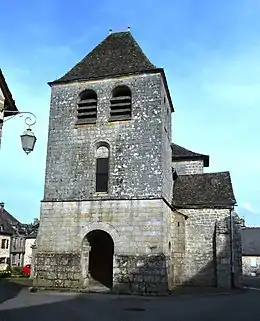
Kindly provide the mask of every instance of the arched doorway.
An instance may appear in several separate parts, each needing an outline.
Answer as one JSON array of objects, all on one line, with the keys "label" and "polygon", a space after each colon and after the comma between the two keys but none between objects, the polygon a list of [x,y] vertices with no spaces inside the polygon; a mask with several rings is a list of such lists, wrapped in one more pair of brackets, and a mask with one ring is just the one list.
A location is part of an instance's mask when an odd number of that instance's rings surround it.
[{"label": "arched doorway", "polygon": [[85,238],[86,238],[90,247],[88,262],[88,271],[91,277],[89,285],[101,284],[111,289],[113,285],[113,263],[114,247],[114,243],[112,237],[106,232],[102,230],[93,230],[87,234]]}]

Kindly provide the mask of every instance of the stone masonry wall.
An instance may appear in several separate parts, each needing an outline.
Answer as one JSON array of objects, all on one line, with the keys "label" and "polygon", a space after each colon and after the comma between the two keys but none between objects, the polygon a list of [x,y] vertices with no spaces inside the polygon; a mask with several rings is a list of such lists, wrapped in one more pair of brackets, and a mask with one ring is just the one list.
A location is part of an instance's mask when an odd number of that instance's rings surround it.
[{"label": "stone masonry wall", "polygon": [[241,233],[241,229],[244,225],[244,221],[242,220],[241,219],[235,211],[232,212],[233,222],[233,247],[234,259],[233,257],[234,263],[234,272],[233,270],[234,276],[234,284],[236,287],[240,287],[242,283],[242,246]]},{"label": "stone masonry wall", "polygon": [[186,255],[185,260],[186,284],[197,285],[227,287],[227,288],[231,286],[231,264],[230,251],[231,247],[230,238],[229,209],[208,209],[184,209],[180,211],[187,215],[188,219],[186,221]]},{"label": "stone masonry wall", "polygon": [[172,281],[171,283],[172,287],[182,284],[185,279],[185,226],[186,224],[185,217],[177,212],[174,212],[174,215],[171,216],[171,242],[169,245],[171,254],[172,274],[171,272],[172,277]]},{"label": "stone masonry wall", "polygon": [[170,267],[170,257],[166,255],[162,254],[136,255],[119,255],[121,254],[115,256],[114,281],[115,284],[113,288],[114,292],[124,293],[139,294],[155,294],[164,293],[169,290],[169,281],[170,277],[168,274]]},{"label": "stone masonry wall", "polygon": [[[44,201],[63,201],[101,199],[138,199],[162,197],[163,193],[169,203],[171,202],[171,175],[169,175],[171,168],[162,168],[166,161],[165,158],[169,159],[170,143],[165,145],[163,122],[161,116],[163,107],[161,98],[162,86],[160,74],[149,74],[145,75],[132,76],[69,84],[55,85],[52,88],[50,116]],[[119,85],[128,85],[132,92],[132,121],[109,122],[110,99],[113,88]],[[109,190],[107,194],[95,194],[95,151],[97,142],[106,142],[110,145],[109,174]],[[79,95],[84,89],[92,89],[97,92],[98,100],[98,110],[97,123],[88,125],[75,125],[77,117],[77,103]],[[168,179],[168,192],[162,190],[166,175]]]},{"label": "stone masonry wall", "polygon": [[204,170],[203,161],[201,160],[192,160],[188,161],[183,161],[173,162],[172,165],[176,170],[178,174],[178,175],[197,174],[203,174]]},{"label": "stone masonry wall", "polygon": [[162,168],[162,195],[170,204],[172,198],[173,188],[172,169],[172,165],[171,160],[172,160],[171,137],[172,130],[171,121],[171,110],[163,82],[161,80],[161,116],[163,129],[162,140],[162,161],[163,159]]},{"label": "stone masonry wall", "polygon": [[[79,257],[82,249],[82,242],[87,233],[93,230],[100,229],[110,234],[114,242],[115,249],[114,272],[114,290],[131,289],[155,289],[155,283],[158,289],[166,288],[170,266],[169,250],[168,246],[170,239],[169,208],[163,200],[111,200],[101,201],[63,202],[43,202],[41,210],[41,224],[37,235],[34,269],[34,286],[44,286],[44,279],[53,280],[52,284],[54,287],[54,280],[61,280],[57,284],[68,284],[66,277],[68,271],[64,268],[64,273],[54,267],[58,265],[55,255],[61,255]],[[52,264],[46,264],[42,259],[46,253],[46,257],[52,257]],[[74,269],[82,271],[82,265],[76,259],[71,262],[78,262]],[[72,284],[76,285],[74,277]],[[129,282],[124,281],[129,277]],[[46,285],[50,286],[49,280]],[[80,278],[78,282],[82,285]]]},{"label": "stone masonry wall", "polygon": [[75,289],[80,288],[81,276],[81,268],[80,264],[81,258],[80,253],[66,252],[59,253],[51,252],[41,252],[37,251],[37,253],[34,258],[34,268],[33,272],[34,276],[34,284],[38,287],[44,287],[49,288],[53,287],[60,288],[64,288],[66,287]]}]

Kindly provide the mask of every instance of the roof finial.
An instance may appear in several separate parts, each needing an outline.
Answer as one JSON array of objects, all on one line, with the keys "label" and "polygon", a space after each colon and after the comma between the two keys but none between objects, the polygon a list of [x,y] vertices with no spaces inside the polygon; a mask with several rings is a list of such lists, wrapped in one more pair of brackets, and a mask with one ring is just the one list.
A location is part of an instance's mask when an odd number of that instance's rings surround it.
[{"label": "roof finial", "polygon": [[129,25],[127,29],[128,31],[129,33],[130,31],[130,27]]},{"label": "roof finial", "polygon": [[112,29],[110,27],[109,31],[109,35],[112,33]]}]

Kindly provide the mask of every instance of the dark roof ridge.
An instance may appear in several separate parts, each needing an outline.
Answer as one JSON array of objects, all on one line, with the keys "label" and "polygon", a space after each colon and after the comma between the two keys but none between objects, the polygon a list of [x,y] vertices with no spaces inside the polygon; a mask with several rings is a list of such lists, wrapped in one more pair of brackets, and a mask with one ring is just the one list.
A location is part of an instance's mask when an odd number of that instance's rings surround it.
[{"label": "dark roof ridge", "polygon": [[[18,110],[17,108],[14,100],[8,86],[2,71],[0,67],[0,87],[2,91],[7,102],[7,107],[8,109],[14,111],[12,112],[5,112],[5,116],[10,116],[16,114]],[[6,110],[6,105],[5,108]]]},{"label": "dark roof ridge", "polygon": [[189,160],[196,159],[202,159],[204,164],[204,167],[208,167],[209,165],[209,156],[204,154],[194,152],[177,144],[173,143],[171,143],[172,153],[172,160],[180,160],[191,159]]},{"label": "dark roof ridge", "polygon": [[192,176],[209,175],[207,176],[211,175],[214,176],[212,175],[225,174],[226,174],[230,176],[230,172],[228,171],[220,171],[218,172],[211,172],[203,173],[189,174],[185,174],[181,175],[182,177],[187,176]]},{"label": "dark roof ridge", "polygon": [[259,229],[260,231],[260,226],[246,226],[241,228],[244,230],[247,229]]}]

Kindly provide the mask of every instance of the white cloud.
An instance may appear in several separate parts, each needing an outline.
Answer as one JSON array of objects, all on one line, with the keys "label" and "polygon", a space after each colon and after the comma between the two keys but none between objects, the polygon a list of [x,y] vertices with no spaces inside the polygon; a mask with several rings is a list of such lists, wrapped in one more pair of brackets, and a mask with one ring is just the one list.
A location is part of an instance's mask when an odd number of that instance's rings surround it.
[{"label": "white cloud", "polygon": [[258,211],[253,207],[251,203],[247,202],[243,202],[240,206],[241,207],[252,213],[257,214],[259,214],[259,211]]}]

